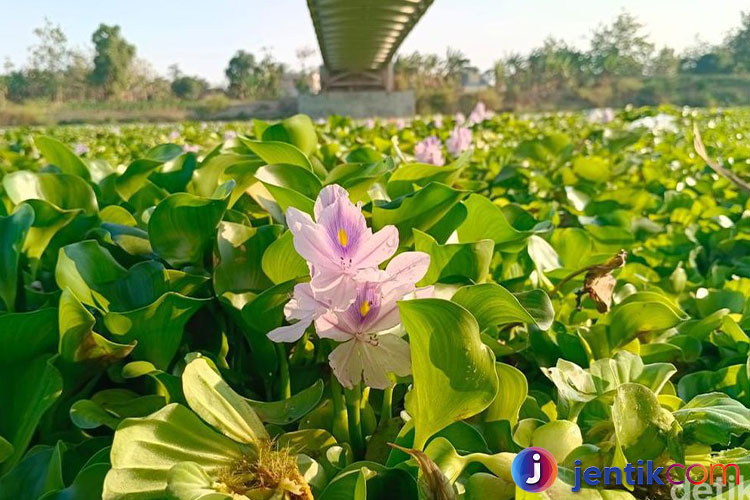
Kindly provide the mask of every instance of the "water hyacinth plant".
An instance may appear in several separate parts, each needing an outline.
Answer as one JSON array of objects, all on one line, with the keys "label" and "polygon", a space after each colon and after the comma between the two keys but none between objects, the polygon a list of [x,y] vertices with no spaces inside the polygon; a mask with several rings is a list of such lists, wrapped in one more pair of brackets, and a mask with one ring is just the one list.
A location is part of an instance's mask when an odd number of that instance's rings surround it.
[{"label": "water hyacinth plant", "polygon": [[[737,463],[746,488],[750,469],[750,403],[746,365],[750,351],[748,182],[748,111],[630,108],[604,113],[492,114],[478,107],[469,119],[450,116],[364,122],[336,116],[316,123],[301,114],[279,121],[10,129],[0,133],[0,500],[302,500],[530,499],[513,481],[511,463],[523,448],[544,447],[558,462],[559,474],[541,500],[570,499],[574,466],[612,467],[651,459],[655,465]],[[589,500],[669,499],[671,492],[647,483],[630,488],[585,487],[574,497]],[[733,493],[709,487],[717,500]]]}]

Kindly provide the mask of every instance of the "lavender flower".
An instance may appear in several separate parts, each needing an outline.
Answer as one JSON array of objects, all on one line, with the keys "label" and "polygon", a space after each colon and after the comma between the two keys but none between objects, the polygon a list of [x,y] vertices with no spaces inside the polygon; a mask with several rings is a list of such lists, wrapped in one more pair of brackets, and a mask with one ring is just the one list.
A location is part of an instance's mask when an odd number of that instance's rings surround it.
[{"label": "lavender flower", "polygon": [[472,141],[472,134],[470,128],[457,126],[452,131],[449,137],[446,141],[446,148],[451,155],[458,156],[463,152],[470,148]]},{"label": "lavender flower", "polygon": [[445,161],[442,152],[442,142],[435,136],[430,136],[416,144],[414,151],[415,156],[418,162],[440,166],[444,165]]}]

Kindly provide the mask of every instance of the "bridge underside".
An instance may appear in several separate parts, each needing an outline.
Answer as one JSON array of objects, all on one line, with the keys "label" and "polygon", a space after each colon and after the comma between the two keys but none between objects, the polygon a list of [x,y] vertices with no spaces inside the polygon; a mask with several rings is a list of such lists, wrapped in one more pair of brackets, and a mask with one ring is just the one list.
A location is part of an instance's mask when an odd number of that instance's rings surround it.
[{"label": "bridge underside", "polygon": [[316,32],[325,67],[322,76],[322,87],[327,90],[391,90],[393,81],[390,63],[396,51],[411,30],[434,0],[308,0],[308,5]]}]

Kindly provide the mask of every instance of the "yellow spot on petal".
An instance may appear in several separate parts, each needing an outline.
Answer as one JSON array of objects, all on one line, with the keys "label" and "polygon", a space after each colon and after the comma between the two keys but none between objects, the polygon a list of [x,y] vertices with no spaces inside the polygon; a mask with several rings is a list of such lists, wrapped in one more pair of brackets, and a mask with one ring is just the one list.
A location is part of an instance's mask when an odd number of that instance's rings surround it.
[{"label": "yellow spot on petal", "polygon": [[338,232],[338,237],[339,243],[343,246],[341,247],[346,247],[348,243],[348,236],[347,232],[343,229],[339,229]]},{"label": "yellow spot on petal", "polygon": [[359,310],[362,317],[364,318],[368,313],[370,309],[370,306],[369,301],[364,301],[360,306]]}]

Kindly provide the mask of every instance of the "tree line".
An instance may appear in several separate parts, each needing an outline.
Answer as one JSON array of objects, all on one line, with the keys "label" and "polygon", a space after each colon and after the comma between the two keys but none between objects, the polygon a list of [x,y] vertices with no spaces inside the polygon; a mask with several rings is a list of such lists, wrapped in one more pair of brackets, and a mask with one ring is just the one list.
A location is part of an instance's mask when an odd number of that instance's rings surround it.
[{"label": "tree line", "polygon": [[[680,53],[669,47],[655,47],[636,17],[624,11],[611,22],[594,29],[587,48],[580,49],[552,36],[527,54],[512,53],[497,60],[491,68],[480,72],[462,52],[449,48],[444,56],[416,52],[397,56],[394,62],[395,85],[399,89],[415,89],[419,112],[448,112],[471,108],[478,98],[494,109],[556,108],[669,102],[698,105],[721,104],[750,104],[750,12],[741,13],[739,26],[729,32],[721,43],[714,45],[696,40],[694,46]],[[259,55],[239,49],[228,62],[225,72],[227,86],[213,89],[201,76],[184,74],[177,65],[171,66],[167,76],[159,75],[147,62],[137,56],[136,47],[126,39],[119,26],[102,24],[92,33],[90,49],[82,51],[71,48],[61,27],[46,19],[44,25],[34,30],[36,40],[24,65],[17,68],[8,62],[0,76],[0,99],[14,102],[37,101],[71,102],[104,100],[153,101],[176,99],[191,101],[213,95],[244,100],[275,99],[285,92],[284,79],[301,92],[310,90],[314,72],[306,63],[316,52],[309,48],[297,50],[298,67],[293,71],[265,51]],[[467,91],[472,78],[480,85]]]},{"label": "tree line", "polygon": [[[25,65],[17,68],[7,61],[0,76],[0,102],[4,99],[14,102],[34,100],[62,102],[100,100],[158,101],[171,98],[196,100],[212,92],[238,99],[276,99],[282,94],[282,78],[287,68],[266,51],[260,57],[240,49],[229,61],[225,71],[228,84],[227,88],[211,89],[209,83],[201,76],[184,74],[177,65],[170,66],[168,77],[158,75],[147,62],[137,57],[136,47],[126,39],[119,26],[102,24],[93,32],[91,53],[71,48],[61,27],[45,18],[45,25],[34,30],[36,41],[30,49],[30,55]],[[313,53],[310,49],[300,49],[297,54],[303,69],[295,73],[294,85],[300,90],[308,88],[311,72],[304,63]]]},{"label": "tree line", "polygon": [[[750,12],[741,13],[740,25],[726,35],[722,43],[714,45],[697,40],[694,46],[680,53],[669,47],[657,48],[647,35],[638,19],[627,12],[622,12],[611,23],[600,26],[592,34],[588,48],[579,49],[561,40],[550,37],[540,46],[526,54],[512,53],[496,61],[492,67],[483,72],[472,66],[470,60],[459,51],[449,49],[445,57],[417,52],[396,57],[394,69],[397,88],[411,88],[416,89],[420,111],[426,112],[443,110],[452,105],[460,108],[460,100],[464,95],[466,74],[476,74],[489,88],[482,92],[481,98],[494,107],[525,108],[547,104],[552,108],[568,105],[576,106],[618,104],[641,100],[643,104],[654,104],[672,99],[681,77],[690,82],[698,81],[697,75],[715,77],[712,81],[750,75]],[[739,93],[745,90],[745,104],[750,104],[750,79],[736,79]],[[700,102],[702,96],[696,91],[692,97]],[[705,105],[711,102],[685,103]]]}]

